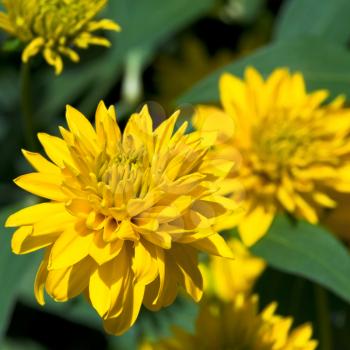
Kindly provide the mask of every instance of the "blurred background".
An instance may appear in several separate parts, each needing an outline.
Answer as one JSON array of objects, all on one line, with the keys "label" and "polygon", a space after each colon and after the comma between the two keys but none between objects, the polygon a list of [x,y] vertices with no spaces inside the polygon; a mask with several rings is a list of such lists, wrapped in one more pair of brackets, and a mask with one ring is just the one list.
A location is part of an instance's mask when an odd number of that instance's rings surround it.
[{"label": "blurred background", "polygon": [[[144,102],[149,102],[152,113],[156,118],[165,118],[177,108],[181,108],[183,118],[189,117],[196,102],[218,102],[217,79],[221,71],[228,71],[241,75],[246,65],[253,65],[265,74],[279,66],[302,71],[306,78],[309,89],[328,88],[332,96],[343,93],[349,96],[350,90],[350,2],[343,0],[171,0],[111,0],[102,15],[119,23],[124,30],[120,33],[107,33],[113,44],[110,49],[94,48],[81,52],[81,61],[78,65],[65,61],[64,73],[58,78],[40,57],[32,61],[31,92],[31,107],[34,118],[33,130],[57,134],[57,125],[64,125],[65,104],[74,105],[92,119],[98,100],[104,99],[107,105],[116,105],[121,123]],[[37,305],[33,295],[33,281],[41,255],[13,256],[10,250],[11,229],[3,229],[0,238],[0,350],[30,349],[136,349],[139,340],[146,335],[154,339],[168,335],[173,323],[192,330],[198,306],[183,296],[172,306],[157,313],[143,310],[135,326],[122,337],[106,336],[98,315],[80,298],[60,305],[49,300],[44,308]],[[343,267],[331,251],[318,266],[323,272],[311,268],[305,273],[305,265],[314,264],[306,259],[303,268],[294,263],[284,263],[283,257],[270,259],[270,266],[259,280],[255,290],[259,292],[262,307],[276,299],[279,304],[279,314],[293,316],[297,325],[307,321],[313,322],[316,338],[324,339],[319,349],[349,350],[350,338],[350,279],[349,260]],[[22,51],[16,49],[17,43],[0,32],[0,136],[1,150],[0,187],[1,223],[12,212],[33,200],[13,185],[12,179],[29,170],[20,153],[21,149],[39,150],[39,144],[29,144],[22,129],[20,72]],[[331,213],[329,221],[336,221],[331,230],[340,234],[345,248],[350,228],[347,218],[347,208],[343,205],[341,213]],[[327,302],[316,299],[313,281],[321,281],[326,287],[333,284],[331,276],[339,271],[342,280],[341,291],[323,291]],[[260,247],[256,252],[265,257],[264,249]],[[321,333],[325,326],[330,328],[326,335]],[[325,320],[325,313],[330,312],[331,317]],[[314,277],[322,272],[322,278]]]}]

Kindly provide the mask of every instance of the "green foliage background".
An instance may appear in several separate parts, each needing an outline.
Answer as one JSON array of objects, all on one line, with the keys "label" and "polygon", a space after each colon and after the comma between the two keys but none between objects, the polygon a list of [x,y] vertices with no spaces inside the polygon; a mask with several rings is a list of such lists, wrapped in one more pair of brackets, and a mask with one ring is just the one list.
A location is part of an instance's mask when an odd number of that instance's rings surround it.
[{"label": "green foliage background", "polygon": [[[218,101],[217,81],[220,74],[227,71],[241,76],[246,65],[253,65],[267,75],[276,67],[282,66],[301,71],[305,76],[309,89],[328,88],[333,96],[343,93],[350,99],[350,53],[349,49],[350,29],[350,2],[346,0],[250,0],[215,1],[211,0],[111,0],[104,14],[122,25],[123,31],[119,34],[108,34],[114,46],[107,50],[97,49],[82,53],[82,61],[79,65],[67,64],[64,73],[58,79],[39,59],[34,62],[31,85],[32,105],[36,131],[44,130],[55,133],[58,125],[64,123],[64,106],[71,103],[91,117],[99,100],[104,99],[116,104],[121,119],[147,99],[159,96],[162,92],[148,86],[156,84],[150,76],[156,71],[159,56],[172,49],[186,33],[197,33],[193,30],[200,21],[207,21],[206,32],[202,30],[200,39],[206,46],[206,39],[218,35],[209,26],[214,21],[221,22],[221,9],[238,3],[242,11],[231,17],[225,25],[237,29],[237,37],[252,31],[264,17],[272,24],[267,31],[265,44],[243,56],[237,54],[237,46],[229,37],[219,38],[226,50],[231,51],[235,57],[232,62],[206,76],[173,100],[173,107],[198,103]],[[263,305],[275,299],[280,303],[279,313],[292,315],[297,322],[313,321],[321,349],[347,349],[350,342],[349,322],[350,282],[350,257],[348,249],[335,236],[324,229],[302,222],[296,223],[285,217],[278,217],[268,235],[252,248],[253,253],[266,259],[270,267],[257,286]],[[0,237],[0,344],[0,349],[45,349],[45,340],[26,334],[21,325],[35,321],[28,316],[42,314],[56,325],[67,323],[69,337],[74,337],[73,331],[69,329],[73,324],[96,333],[107,349],[132,349],[137,347],[137,341],[144,337],[155,338],[169,334],[169,328],[173,323],[192,330],[198,306],[182,297],[173,306],[158,313],[143,311],[135,327],[122,337],[109,337],[104,334],[99,318],[81,298],[61,305],[48,300],[44,310],[37,305],[33,296],[33,282],[40,255],[14,256],[10,248],[11,230],[3,228]],[[21,126],[20,54],[10,49],[17,43],[7,41],[4,34],[0,34],[0,42],[3,48],[0,54],[0,131],[1,153],[0,182],[1,225],[11,212],[33,200],[14,187],[10,180],[27,170],[20,153],[21,147],[27,147]],[[83,342],[88,349],[88,342],[68,339],[66,349],[78,349]],[[169,75],[169,85],[176,83]],[[130,84],[135,87],[132,91],[128,88]]]}]

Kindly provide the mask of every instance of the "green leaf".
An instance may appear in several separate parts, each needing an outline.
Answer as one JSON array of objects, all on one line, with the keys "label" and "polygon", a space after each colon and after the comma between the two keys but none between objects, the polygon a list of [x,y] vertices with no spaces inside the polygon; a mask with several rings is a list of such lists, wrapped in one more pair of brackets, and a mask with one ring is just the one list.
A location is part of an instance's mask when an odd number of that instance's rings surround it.
[{"label": "green leaf", "polygon": [[36,343],[29,340],[21,340],[15,339],[17,340],[10,339],[12,340],[7,339],[2,346],[1,350],[24,350],[22,349],[29,350],[45,350],[42,346]]},{"label": "green leaf", "polygon": [[[55,115],[62,110],[67,103],[73,103],[76,99],[81,98],[80,109],[85,112],[89,112],[95,109],[99,100],[105,98],[113,86],[118,82],[124,68],[125,61],[131,52],[145,52],[143,65],[147,64],[151,54],[160,43],[198,17],[212,6],[214,0],[192,0],[190,6],[187,0],[180,0],[168,2],[161,0],[119,0],[109,2],[109,7],[104,16],[114,20],[120,24],[122,28],[121,33],[109,33],[108,36],[112,43],[112,47],[101,52],[96,58],[74,66],[70,69],[66,69],[60,77],[56,78],[48,74],[45,84],[48,88],[46,100],[39,112],[40,118],[44,119],[51,115]],[[82,57],[88,53],[81,52]]]},{"label": "green leaf", "polygon": [[275,35],[276,40],[289,40],[293,38],[308,35],[318,36],[327,41],[345,44],[350,36],[350,23],[349,19],[350,7],[350,1],[346,0],[290,0],[285,2],[278,17]]},{"label": "green leaf", "polygon": [[219,101],[218,81],[221,74],[225,72],[229,72],[242,77],[244,70],[247,66],[255,66],[262,74],[266,76],[274,69],[278,67],[288,67],[293,71],[298,70],[304,74],[309,90],[328,88],[334,96],[343,93],[350,97],[350,53],[344,48],[313,38],[304,38],[291,41],[279,42],[265,47],[257,51],[252,55],[236,61],[218,70],[208,77],[199,82],[178,100],[178,104],[189,103],[194,103],[215,102]]},{"label": "green leaf", "polygon": [[[11,250],[11,234],[13,230],[4,228],[0,235],[0,345],[6,331],[14,304],[17,297],[20,284],[22,278],[30,267],[35,263],[37,256],[34,254],[23,256],[14,256]],[[6,218],[18,208],[13,207],[3,208],[0,213],[0,224],[3,228]]]},{"label": "green leaf", "polygon": [[278,216],[275,220],[270,230],[267,235],[252,247],[252,252],[257,255],[262,257],[273,267],[283,271],[301,276],[320,284],[348,302],[350,302],[350,254],[342,244],[331,234],[321,227],[304,222],[292,223],[288,217],[284,216]]}]

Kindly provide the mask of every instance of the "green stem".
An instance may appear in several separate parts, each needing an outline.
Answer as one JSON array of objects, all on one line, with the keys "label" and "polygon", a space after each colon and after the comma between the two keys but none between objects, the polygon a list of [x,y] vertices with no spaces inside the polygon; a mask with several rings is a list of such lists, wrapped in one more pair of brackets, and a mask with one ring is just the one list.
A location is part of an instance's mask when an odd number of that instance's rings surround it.
[{"label": "green stem", "polygon": [[291,295],[290,300],[291,300],[289,308],[289,314],[294,315],[296,315],[300,309],[300,305],[303,295],[303,290],[305,286],[305,281],[304,279],[299,277],[295,277],[294,282],[291,289],[290,294]]},{"label": "green stem", "polygon": [[30,71],[30,67],[29,63],[22,63],[21,72],[21,105],[22,125],[26,147],[32,150],[36,149],[35,148],[34,121],[33,117],[32,102]]},{"label": "green stem", "polygon": [[318,285],[315,285],[315,294],[316,308],[319,332],[320,350],[333,350],[332,343],[332,334],[330,318],[329,305],[327,293],[325,289]]}]

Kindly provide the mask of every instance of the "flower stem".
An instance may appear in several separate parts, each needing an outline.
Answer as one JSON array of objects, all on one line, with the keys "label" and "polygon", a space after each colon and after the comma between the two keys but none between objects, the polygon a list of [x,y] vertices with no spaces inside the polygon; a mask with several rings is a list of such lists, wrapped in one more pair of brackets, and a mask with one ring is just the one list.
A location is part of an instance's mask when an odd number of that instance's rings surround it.
[{"label": "flower stem", "polygon": [[332,341],[332,335],[330,318],[329,305],[327,294],[327,291],[319,285],[315,285],[315,296],[317,315],[319,332],[320,350],[333,350]]},{"label": "flower stem", "polygon": [[35,141],[33,117],[32,103],[31,86],[30,71],[30,67],[29,63],[22,63],[21,70],[21,105],[22,125],[23,131],[26,147],[33,150],[35,149]]}]

